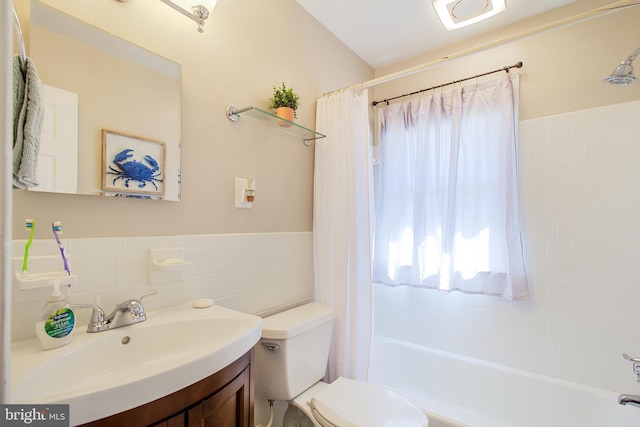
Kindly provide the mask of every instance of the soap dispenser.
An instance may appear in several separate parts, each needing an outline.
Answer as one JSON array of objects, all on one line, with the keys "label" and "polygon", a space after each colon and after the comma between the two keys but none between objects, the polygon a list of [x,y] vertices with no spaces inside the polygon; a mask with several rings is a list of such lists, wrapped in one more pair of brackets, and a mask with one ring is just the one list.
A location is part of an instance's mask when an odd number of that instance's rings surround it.
[{"label": "soap dispenser", "polygon": [[46,350],[63,346],[72,342],[72,333],[75,326],[75,316],[71,305],[60,291],[60,286],[59,282],[54,282],[53,287],[53,291],[41,309],[40,313],[39,320],[36,324],[36,333],[41,343],[41,347]]}]

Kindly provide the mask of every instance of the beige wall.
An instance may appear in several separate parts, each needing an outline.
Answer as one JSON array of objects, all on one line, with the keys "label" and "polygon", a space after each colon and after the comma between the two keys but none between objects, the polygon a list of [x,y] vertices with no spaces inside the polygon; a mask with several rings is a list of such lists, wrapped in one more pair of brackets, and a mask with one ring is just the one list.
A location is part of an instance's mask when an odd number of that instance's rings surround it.
[{"label": "beige wall", "polygon": [[[133,1],[122,3],[111,0],[45,0],[50,4],[182,64],[183,69],[182,202],[158,202],[106,199],[90,196],[76,196],[14,192],[14,236],[19,239],[23,234],[22,218],[34,217],[45,223],[53,219],[62,221],[66,237],[141,236],[180,234],[292,231],[310,231],[312,226],[313,147],[304,147],[298,139],[267,128],[245,117],[236,123],[229,122],[223,112],[228,104],[240,107],[252,104],[265,107],[273,85],[285,81],[296,89],[302,100],[297,122],[313,128],[315,124],[315,100],[322,93],[370,79],[373,71],[294,2],[285,0],[240,2],[220,1],[202,34],[197,33],[194,23],[161,4]],[[423,72],[376,87],[371,94],[376,99],[396,95],[522,61],[521,118],[526,119],[640,99],[640,86],[618,87],[602,84],[600,80],[637,46],[640,39],[640,7],[627,10],[517,40],[448,62]],[[533,21],[375,71],[380,76],[535,27],[539,22]],[[254,177],[257,183],[257,199],[252,209],[236,209],[233,204],[234,177]],[[603,0],[584,0],[569,13],[579,13],[607,2]],[[40,228],[37,237],[48,237],[48,231]],[[14,0],[19,6],[28,0]]]},{"label": "beige wall", "polygon": [[[24,218],[33,217],[44,223],[53,220],[62,220],[65,237],[140,236],[250,232],[309,231],[312,227],[313,146],[305,147],[298,138],[267,128],[259,122],[244,117],[234,124],[224,114],[227,105],[243,106],[254,105],[266,107],[274,85],[284,81],[300,95],[302,104],[298,112],[298,122],[309,127],[315,127],[315,100],[323,93],[373,78],[373,70],[312,18],[293,0],[220,1],[207,23],[203,34],[198,33],[194,23],[160,2],[134,1],[123,3],[112,0],[48,0],[43,1],[181,64],[183,75],[182,114],[182,202],[162,202],[48,194],[35,194],[14,190],[14,238],[22,238]],[[252,209],[234,208],[233,189],[235,176],[256,178],[257,198]],[[37,231],[37,237],[48,238],[51,233],[44,226]],[[18,9],[28,0],[15,0]]]},{"label": "beige wall", "polygon": [[[640,45],[640,6],[622,10],[507,42],[494,47],[448,61],[422,72],[376,87],[374,98],[378,100],[407,93],[514,64],[521,60],[524,64],[521,73],[520,119],[525,120],[560,113],[636,100],[640,98],[640,85],[618,87],[602,83],[602,79],[610,74],[618,64]],[[388,67],[376,70],[376,78],[404,69],[431,62],[443,57],[465,51],[475,51],[479,46],[492,44],[497,40],[510,38],[538,27],[546,20],[550,22],[566,18],[568,13],[593,17],[585,12],[610,1],[582,0],[561,12],[547,14],[546,18],[533,19],[473,40],[467,43],[452,46]]]}]

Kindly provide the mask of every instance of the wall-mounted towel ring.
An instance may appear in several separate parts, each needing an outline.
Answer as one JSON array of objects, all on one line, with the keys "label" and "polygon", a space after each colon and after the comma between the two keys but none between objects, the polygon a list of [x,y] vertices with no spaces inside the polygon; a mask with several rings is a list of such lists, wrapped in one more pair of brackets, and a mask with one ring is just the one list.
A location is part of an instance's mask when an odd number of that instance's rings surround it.
[{"label": "wall-mounted towel ring", "polygon": [[23,35],[20,23],[15,8],[12,7],[13,14],[14,20],[14,29],[16,34],[17,42],[18,40],[19,55],[21,62],[21,67],[23,71],[25,70],[26,56],[26,49]]}]

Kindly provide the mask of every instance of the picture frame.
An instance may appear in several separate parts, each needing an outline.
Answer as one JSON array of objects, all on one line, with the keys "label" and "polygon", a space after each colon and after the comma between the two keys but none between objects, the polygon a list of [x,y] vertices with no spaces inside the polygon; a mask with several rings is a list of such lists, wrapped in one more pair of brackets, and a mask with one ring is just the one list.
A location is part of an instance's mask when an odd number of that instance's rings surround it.
[{"label": "picture frame", "polygon": [[108,195],[128,197],[153,198],[161,198],[165,193],[165,181],[166,143],[152,139],[109,130],[103,128],[102,133],[102,190]]}]

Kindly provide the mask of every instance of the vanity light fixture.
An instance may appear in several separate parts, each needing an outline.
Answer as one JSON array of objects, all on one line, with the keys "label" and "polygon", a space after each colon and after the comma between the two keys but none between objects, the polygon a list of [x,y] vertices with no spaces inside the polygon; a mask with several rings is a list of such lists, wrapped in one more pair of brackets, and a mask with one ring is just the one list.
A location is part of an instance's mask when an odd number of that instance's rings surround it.
[{"label": "vanity light fixture", "polygon": [[204,32],[204,26],[206,20],[215,7],[217,0],[159,0],[161,1],[194,21],[199,25],[197,29],[200,33]]},{"label": "vanity light fixture", "polygon": [[433,6],[440,20],[447,30],[452,30],[476,23],[504,11],[506,8],[505,0],[432,0]]}]

